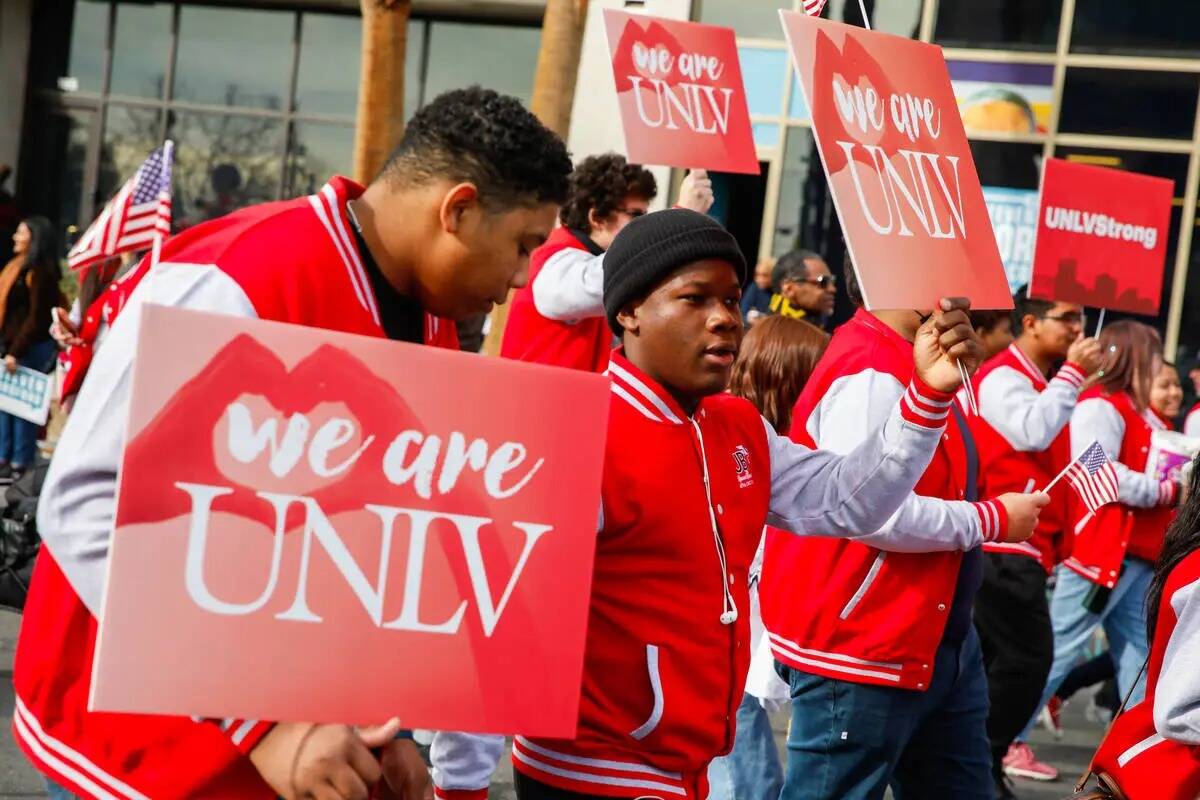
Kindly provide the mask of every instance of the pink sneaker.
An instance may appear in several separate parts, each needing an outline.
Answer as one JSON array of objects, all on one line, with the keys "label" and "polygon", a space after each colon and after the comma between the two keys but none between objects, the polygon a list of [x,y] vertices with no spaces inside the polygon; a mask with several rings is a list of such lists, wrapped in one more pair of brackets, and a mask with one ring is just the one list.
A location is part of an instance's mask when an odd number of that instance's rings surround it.
[{"label": "pink sneaker", "polygon": [[1038,761],[1029,745],[1021,742],[1014,742],[1010,747],[1003,761],[1004,770],[1010,776],[1026,778],[1041,781],[1051,781],[1056,780],[1059,774],[1057,769],[1047,764]]}]

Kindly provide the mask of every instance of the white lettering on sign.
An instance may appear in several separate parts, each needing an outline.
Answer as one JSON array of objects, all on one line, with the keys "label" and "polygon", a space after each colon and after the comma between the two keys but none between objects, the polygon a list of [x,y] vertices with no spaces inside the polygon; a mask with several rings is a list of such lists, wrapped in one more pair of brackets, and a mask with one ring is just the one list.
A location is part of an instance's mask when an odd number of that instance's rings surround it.
[{"label": "white lettering on sign", "polygon": [[1047,206],[1045,214],[1045,224],[1050,229],[1140,244],[1147,250],[1153,250],[1158,243],[1159,233],[1156,227],[1125,223],[1109,215],[1053,206]]},{"label": "white lettering on sign", "polygon": [[[492,577],[488,573],[482,553],[481,536],[494,525],[491,518],[374,504],[363,506],[380,520],[379,558],[377,574],[368,576],[317,502],[311,497],[261,491],[255,495],[272,507],[275,519],[272,554],[263,591],[252,602],[232,603],[215,597],[204,578],[205,555],[209,538],[209,522],[215,499],[232,494],[233,488],[176,481],[175,486],[189,495],[192,505],[185,568],[185,584],[189,597],[201,608],[214,614],[244,616],[260,611],[272,600],[279,582],[287,515],[293,505],[303,505],[304,523],[295,592],[287,609],[273,614],[277,620],[320,624],[324,618],[312,609],[307,595],[316,542],[355,596],[368,618],[376,627],[450,635],[456,634],[473,599],[485,636],[492,637],[537,543],[552,530],[552,525],[515,521],[511,524],[523,534],[523,547],[498,599],[492,595]],[[451,523],[462,547],[472,592],[448,619],[438,622],[422,622],[419,608],[424,584],[427,543],[432,523]],[[383,621],[388,592],[388,579],[392,572],[392,547],[396,518],[408,519],[409,541],[400,611],[393,620]]]}]

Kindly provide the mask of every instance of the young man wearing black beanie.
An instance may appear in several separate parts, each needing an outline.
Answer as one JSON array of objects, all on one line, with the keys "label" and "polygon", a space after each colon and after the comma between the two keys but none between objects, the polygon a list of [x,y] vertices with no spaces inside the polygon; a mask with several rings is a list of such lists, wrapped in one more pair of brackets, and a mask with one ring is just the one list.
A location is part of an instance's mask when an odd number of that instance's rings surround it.
[{"label": "young man wearing black beanie", "polygon": [[[946,300],[920,331],[914,346],[916,368],[911,387],[873,437],[845,457],[806,448],[776,434],[749,402],[724,393],[743,332],[738,300],[747,273],[744,259],[732,236],[708,217],[679,208],[633,220],[615,240],[604,261],[604,302],[609,325],[623,343],[610,357],[612,392],[578,734],[573,742],[516,736],[513,753],[517,792],[522,800],[584,796],[706,798],[708,762],[730,750],[749,657],[747,574],[766,522],[803,535],[856,536],[879,529],[910,493],[938,444],[959,379],[955,358],[974,366],[982,352],[961,300]],[[878,546],[912,547],[909,535],[893,533]],[[958,549],[959,541],[930,544],[927,537],[922,546]]]}]

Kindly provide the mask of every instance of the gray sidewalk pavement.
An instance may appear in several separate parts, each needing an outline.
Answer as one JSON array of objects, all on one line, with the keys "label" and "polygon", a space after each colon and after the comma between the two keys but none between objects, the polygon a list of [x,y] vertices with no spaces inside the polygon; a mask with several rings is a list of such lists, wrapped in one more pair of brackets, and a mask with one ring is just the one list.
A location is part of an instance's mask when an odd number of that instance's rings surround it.
[{"label": "gray sidewalk pavement", "polygon": [[[1033,743],[1040,758],[1060,769],[1062,775],[1058,781],[1049,783],[1017,782],[1017,794],[1023,800],[1061,800],[1069,795],[1074,781],[1084,768],[1102,733],[1101,728],[1085,719],[1083,709],[1087,703],[1086,695],[1082,691],[1076,701],[1068,705],[1065,714],[1066,733],[1061,741],[1056,741],[1040,728],[1035,734]],[[3,726],[0,736],[0,800],[23,800],[45,797],[42,782],[13,742],[11,731],[13,696],[11,681],[12,665],[20,617],[10,612],[0,610],[0,722]],[[491,793],[492,800],[515,800],[509,760],[506,756],[494,780]],[[786,712],[772,718],[782,755],[787,721]]]}]

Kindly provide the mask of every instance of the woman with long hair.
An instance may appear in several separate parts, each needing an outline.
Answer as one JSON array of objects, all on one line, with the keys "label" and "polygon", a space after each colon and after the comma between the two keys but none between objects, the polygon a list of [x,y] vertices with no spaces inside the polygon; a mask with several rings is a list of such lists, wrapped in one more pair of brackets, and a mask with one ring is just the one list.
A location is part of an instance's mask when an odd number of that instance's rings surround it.
[{"label": "woman with long hair", "polygon": [[[792,409],[830,340],[828,334],[805,321],[773,315],[758,320],[744,338],[731,373],[730,393],[750,400],[773,428],[782,435],[786,435],[791,423]],[[728,756],[715,760],[710,768],[711,800],[777,800],[783,785],[783,774],[768,716],[758,697],[749,691],[756,682],[753,668],[747,691],[738,710],[734,748]],[[757,653],[764,629],[759,611],[756,588],[761,572],[763,547],[761,543],[749,573],[750,596],[751,653]],[[782,694],[780,701],[786,701],[787,689],[771,669],[764,679],[779,682]]]},{"label": "woman with long hair", "polygon": [[[5,370],[12,374],[21,366],[48,373],[52,368],[57,348],[48,331],[53,320],[53,309],[61,303],[61,273],[52,225],[45,217],[31,216],[22,221],[13,237],[15,256],[0,273],[0,345],[3,349]],[[0,411],[0,483],[12,482],[33,463],[36,448],[37,424]]]},{"label": "woman with long hair", "polygon": [[1153,432],[1167,427],[1151,407],[1151,389],[1164,364],[1161,341],[1156,330],[1144,324],[1124,319],[1105,328],[1099,339],[1104,360],[1098,374],[1085,386],[1071,420],[1071,445],[1073,458],[1098,441],[1118,474],[1118,502],[1104,506],[1092,515],[1079,505],[1074,551],[1059,570],[1051,608],[1054,637],[1054,659],[1039,709],[1049,700],[1085,651],[1097,628],[1103,625],[1116,669],[1119,693],[1140,700],[1145,685],[1137,679],[1148,652],[1146,633],[1146,597],[1178,494],[1177,483],[1144,473]]},{"label": "woman with long hair", "polygon": [[1200,467],[1193,461],[1186,498],[1168,532],[1148,592],[1146,633],[1151,643],[1147,672],[1145,700],[1117,718],[1097,752],[1092,769],[1111,785],[1117,787],[1127,800],[1193,800],[1200,795],[1200,649],[1196,648],[1200,638]]}]

